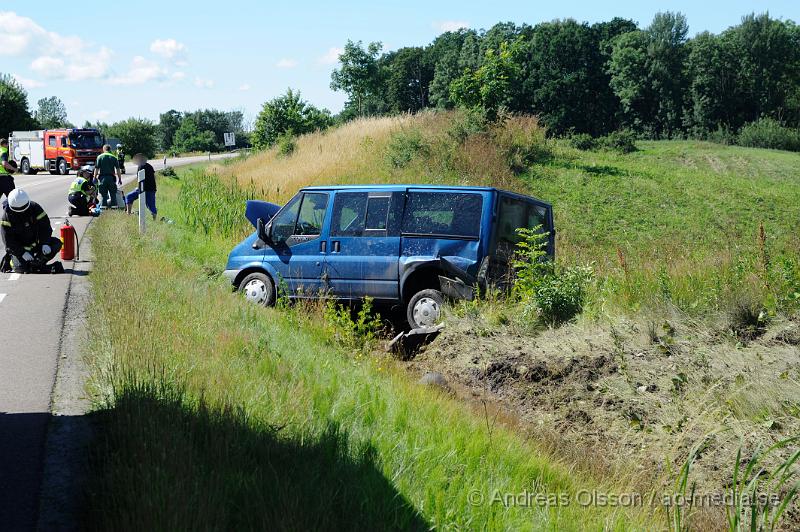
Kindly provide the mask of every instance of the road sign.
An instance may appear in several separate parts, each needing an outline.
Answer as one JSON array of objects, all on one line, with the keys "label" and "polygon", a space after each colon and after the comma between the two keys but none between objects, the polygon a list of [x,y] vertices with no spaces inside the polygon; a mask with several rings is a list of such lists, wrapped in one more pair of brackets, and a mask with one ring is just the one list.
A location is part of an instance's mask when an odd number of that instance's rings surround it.
[{"label": "road sign", "polygon": [[235,134],[236,133],[231,132],[227,132],[225,133],[224,134],[224,145],[227,147],[232,147],[236,145]]}]

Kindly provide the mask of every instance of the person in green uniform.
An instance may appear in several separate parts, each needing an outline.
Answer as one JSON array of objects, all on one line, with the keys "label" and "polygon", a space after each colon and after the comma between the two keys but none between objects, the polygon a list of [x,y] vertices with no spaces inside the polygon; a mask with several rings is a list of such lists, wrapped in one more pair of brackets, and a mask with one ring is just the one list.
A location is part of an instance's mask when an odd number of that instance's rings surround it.
[{"label": "person in green uniform", "polygon": [[110,207],[117,207],[117,185],[122,186],[122,179],[117,158],[111,152],[111,146],[107,144],[103,146],[103,152],[97,157],[95,167],[94,175],[99,181],[98,190],[102,197],[102,207],[108,207],[110,202]]},{"label": "person in green uniform", "polygon": [[12,174],[16,172],[16,168],[9,159],[9,154],[8,141],[4,138],[0,140],[0,199],[4,196],[8,197],[11,191],[15,189],[15,183]]}]

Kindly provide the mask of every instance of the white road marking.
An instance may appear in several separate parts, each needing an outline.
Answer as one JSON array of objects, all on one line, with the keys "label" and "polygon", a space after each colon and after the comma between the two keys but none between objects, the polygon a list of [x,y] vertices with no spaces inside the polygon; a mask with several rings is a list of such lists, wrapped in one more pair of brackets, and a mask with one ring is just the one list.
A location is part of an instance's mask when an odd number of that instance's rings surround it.
[{"label": "white road marking", "polygon": [[8,281],[15,281],[19,279],[21,275],[20,273],[13,273],[9,275]]},{"label": "white road marking", "polygon": [[1,293],[0,294],[0,302],[1,304],[4,299],[5,299],[6,295],[7,294]]}]

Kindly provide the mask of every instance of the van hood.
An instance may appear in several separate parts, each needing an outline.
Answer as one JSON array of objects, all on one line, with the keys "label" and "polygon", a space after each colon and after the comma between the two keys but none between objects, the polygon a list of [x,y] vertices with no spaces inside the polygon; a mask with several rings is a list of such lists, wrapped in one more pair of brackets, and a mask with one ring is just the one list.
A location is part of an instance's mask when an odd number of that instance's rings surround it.
[{"label": "van hood", "polygon": [[247,200],[246,205],[245,216],[255,229],[257,228],[258,218],[262,219],[266,223],[280,210],[281,206],[269,202],[254,200]]}]

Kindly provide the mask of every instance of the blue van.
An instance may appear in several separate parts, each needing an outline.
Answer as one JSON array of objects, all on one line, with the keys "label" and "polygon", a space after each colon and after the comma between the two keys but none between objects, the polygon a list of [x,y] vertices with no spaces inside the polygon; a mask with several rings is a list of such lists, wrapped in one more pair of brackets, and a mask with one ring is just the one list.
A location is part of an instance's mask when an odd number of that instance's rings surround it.
[{"label": "blue van", "polygon": [[550,234],[546,250],[551,258],[555,254],[555,234],[551,204],[535,198],[488,187],[401,185],[364,185],[360,186],[322,186],[303,188],[283,207],[260,201],[249,201],[245,214],[257,230],[233,249],[224,274],[249,301],[266,306],[274,304],[279,286],[292,298],[333,297],[343,299],[358,299],[367,297],[405,307],[407,320],[412,328],[432,327],[439,322],[444,297],[472,299],[475,287],[501,283],[509,277],[510,264],[519,236],[516,229],[539,227]]}]

